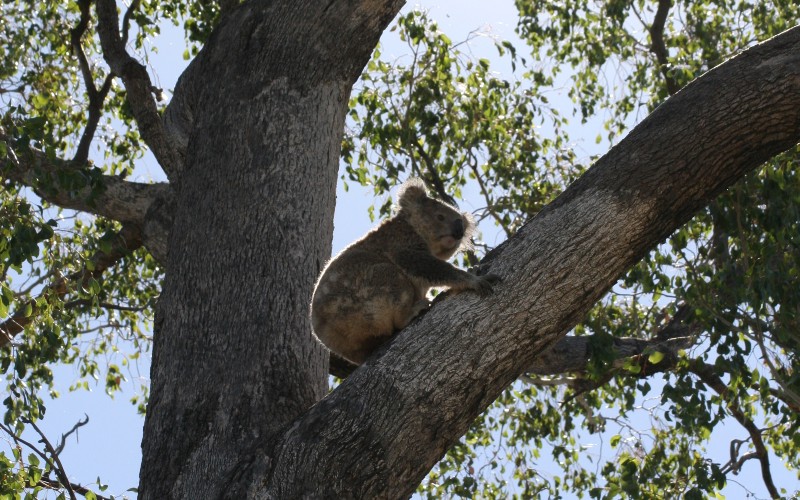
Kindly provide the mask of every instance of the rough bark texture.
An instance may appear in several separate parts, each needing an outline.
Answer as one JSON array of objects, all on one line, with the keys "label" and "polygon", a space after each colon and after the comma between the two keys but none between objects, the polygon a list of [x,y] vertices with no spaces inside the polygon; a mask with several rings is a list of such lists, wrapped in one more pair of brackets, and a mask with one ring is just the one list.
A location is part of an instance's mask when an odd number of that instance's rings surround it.
[{"label": "rough bark texture", "polygon": [[248,2],[230,11],[181,81],[166,125],[186,162],[168,168],[175,200],[163,202],[175,210],[167,246],[167,274],[156,315],[151,394],[145,426],[140,486],[141,499],[216,498],[229,489],[234,468],[256,444],[267,442],[327,393],[327,351],[312,338],[308,310],[313,284],[330,252],[339,151],[349,91],[386,25],[399,8],[400,2],[363,1],[337,2]]}]

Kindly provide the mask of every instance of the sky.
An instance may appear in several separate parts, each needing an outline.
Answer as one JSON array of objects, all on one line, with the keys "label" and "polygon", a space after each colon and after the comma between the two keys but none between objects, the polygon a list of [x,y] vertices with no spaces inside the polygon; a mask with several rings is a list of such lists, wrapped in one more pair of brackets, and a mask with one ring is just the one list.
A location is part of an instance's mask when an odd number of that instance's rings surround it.
[{"label": "sky", "polygon": [[[41,426],[50,437],[58,437],[88,413],[91,420],[70,439],[61,458],[72,480],[90,487],[97,477],[110,486],[103,495],[125,495],[134,499],[136,494],[125,491],[137,486],[143,419],[127,401],[132,394],[124,391],[113,400],[105,395],[102,382],[90,392],[80,391],[69,393],[67,387],[79,377],[74,367],[60,367],[55,374],[62,397],[49,402],[47,414]],[[469,33],[478,30],[485,35],[470,43],[475,56],[496,59],[497,53],[487,37],[497,37],[511,40],[518,48],[523,46],[514,32],[517,14],[512,0],[483,1],[475,0],[442,0],[407,4],[404,12],[417,7],[428,10],[441,29],[454,41],[465,39]],[[341,182],[338,187],[333,246],[334,254],[367,231],[372,225],[366,210],[372,204],[380,205],[383,200],[375,200],[370,191],[351,183],[349,192],[344,192]],[[181,56],[184,50],[183,30],[165,25],[162,35],[152,43],[158,47],[158,54],[151,54],[150,69],[156,85],[170,92],[186,63]],[[164,175],[151,155],[140,162],[134,175],[136,181],[164,180]],[[756,462],[750,461],[736,480],[746,484],[763,498],[767,496],[760,481]],[[405,53],[404,45],[388,30],[381,42],[383,55],[390,60]],[[578,146],[586,155],[598,152],[593,139],[599,132],[590,123],[585,131],[571,136],[589,138]],[[786,473],[780,463],[773,459],[773,470],[778,485],[792,486],[794,478]],[[147,378],[149,367],[145,359],[127,378]],[[497,233],[489,226],[482,226],[484,240],[490,243],[499,243]],[[729,498],[740,498],[744,492],[732,485],[725,491]],[[718,442],[730,442],[730,437],[723,435]],[[733,437],[743,437],[737,430],[731,430]]]}]

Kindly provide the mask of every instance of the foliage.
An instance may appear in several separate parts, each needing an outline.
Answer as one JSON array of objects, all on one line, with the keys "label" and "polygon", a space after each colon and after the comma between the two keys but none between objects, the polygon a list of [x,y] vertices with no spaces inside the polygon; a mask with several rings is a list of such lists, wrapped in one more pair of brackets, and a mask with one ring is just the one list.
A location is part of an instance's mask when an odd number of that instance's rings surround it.
[{"label": "foliage", "polygon": [[[525,220],[525,214],[535,213],[582,170],[560,130],[565,120],[538,89],[553,82],[544,70],[529,73],[526,80],[507,81],[493,74],[488,59],[473,60],[459,51],[460,44],[454,44],[426,15],[413,12],[398,19],[396,29],[401,40],[407,43],[411,55],[390,64],[380,59],[380,49],[376,49],[351,100],[350,117],[352,128],[345,136],[342,153],[347,177],[351,180],[375,187],[375,195],[384,194],[409,174],[424,178],[440,197],[460,196],[468,179],[476,180],[486,208],[477,214],[479,219],[492,218],[509,236]],[[512,67],[519,63],[515,48],[509,42],[496,42],[498,57],[505,57]],[[539,134],[543,128],[556,131],[551,135]],[[388,214],[388,203],[381,207],[381,215]]]}]

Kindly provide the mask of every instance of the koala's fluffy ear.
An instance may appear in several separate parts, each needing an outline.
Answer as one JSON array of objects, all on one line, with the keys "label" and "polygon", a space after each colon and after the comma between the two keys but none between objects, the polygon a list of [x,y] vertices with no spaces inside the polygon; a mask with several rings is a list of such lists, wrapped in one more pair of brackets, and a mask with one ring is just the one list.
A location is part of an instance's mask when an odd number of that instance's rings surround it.
[{"label": "koala's fluffy ear", "polygon": [[428,198],[427,192],[423,181],[418,178],[410,178],[401,185],[398,191],[398,204],[400,209],[410,209],[414,205]]}]

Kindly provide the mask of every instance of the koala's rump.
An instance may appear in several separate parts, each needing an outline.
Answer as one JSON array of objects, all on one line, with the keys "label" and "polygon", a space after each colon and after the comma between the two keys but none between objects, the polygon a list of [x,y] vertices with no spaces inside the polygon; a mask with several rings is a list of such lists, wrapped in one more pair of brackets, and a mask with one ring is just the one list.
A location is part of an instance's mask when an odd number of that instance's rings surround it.
[{"label": "koala's rump", "polygon": [[316,335],[329,349],[360,364],[368,353],[398,330],[403,329],[414,314],[414,305],[422,298],[414,285],[398,266],[382,254],[351,247],[331,262],[322,275],[317,285],[312,302],[312,323]]}]

